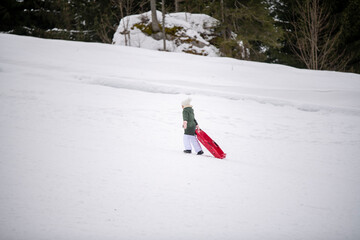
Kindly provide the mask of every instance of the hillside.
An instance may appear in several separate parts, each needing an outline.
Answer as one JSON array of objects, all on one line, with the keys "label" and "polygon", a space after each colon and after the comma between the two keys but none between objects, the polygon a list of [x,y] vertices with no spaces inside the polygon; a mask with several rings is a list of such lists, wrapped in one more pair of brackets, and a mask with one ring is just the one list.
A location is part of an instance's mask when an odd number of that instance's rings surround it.
[{"label": "hillside", "polygon": [[[163,52],[113,45],[41,39],[0,34],[0,223],[0,239],[135,239],[202,239],[206,240],[265,239],[327,239],[359,239],[360,181],[360,75],[346,73],[302,70],[284,66],[242,61],[232,59]],[[192,97],[196,118],[203,129],[217,141],[227,155],[225,160],[214,159],[205,149],[205,156],[183,154],[181,103],[188,96]]]}]

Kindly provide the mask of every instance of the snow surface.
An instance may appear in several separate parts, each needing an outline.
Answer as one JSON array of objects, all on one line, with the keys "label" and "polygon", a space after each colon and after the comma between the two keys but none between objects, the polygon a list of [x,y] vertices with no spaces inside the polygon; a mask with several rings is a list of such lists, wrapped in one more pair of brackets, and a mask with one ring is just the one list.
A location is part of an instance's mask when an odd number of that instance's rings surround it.
[{"label": "snow surface", "polygon": [[[174,26],[184,28],[180,33],[181,37],[180,36],[172,40],[166,40],[166,50],[172,52],[183,52],[190,51],[195,52],[200,55],[213,56],[219,56],[220,54],[219,50],[208,42],[212,37],[212,29],[217,25],[218,21],[216,19],[204,14],[195,14],[184,12],[180,12],[176,13],[165,14],[165,28],[173,28]],[[118,27],[113,37],[113,43],[118,45],[135,47],[156,50],[163,50],[163,40],[156,40],[152,37],[145,34],[134,25],[144,22],[144,18],[149,21],[145,24],[151,22],[151,11],[145,13],[136,15],[131,15],[121,19]],[[178,39],[186,40],[193,39],[204,45],[203,47],[195,46],[194,44],[185,42],[179,43]],[[157,18],[160,24],[162,24],[162,12],[157,11]],[[128,31],[129,36],[125,34]]]},{"label": "snow surface", "polygon": [[[348,73],[301,70],[284,66],[242,61],[224,58],[211,58],[178,53],[169,53],[112,45],[51,40],[0,34],[0,239],[216,239],[327,239],[360,239],[360,76]],[[204,156],[182,154],[181,101],[191,95],[196,117],[202,128],[217,141],[227,155],[225,160],[214,159],[206,149]]]}]

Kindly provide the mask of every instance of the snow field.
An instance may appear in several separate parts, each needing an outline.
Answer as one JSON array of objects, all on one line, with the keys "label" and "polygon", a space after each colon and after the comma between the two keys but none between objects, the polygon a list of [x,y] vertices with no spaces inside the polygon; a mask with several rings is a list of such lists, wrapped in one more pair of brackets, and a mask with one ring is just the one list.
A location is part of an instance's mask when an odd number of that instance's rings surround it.
[{"label": "snow field", "polygon": [[[238,61],[220,58],[209,58],[180,54],[154,52],[140,49],[96,44],[56,41],[6,35],[0,35],[0,190],[0,238],[5,239],[257,239],[359,239],[360,180],[359,145],[360,141],[359,110],[359,76],[354,74],[306,71],[280,66]],[[225,160],[214,159],[205,149],[205,156],[188,155],[182,154],[181,101],[191,94],[196,117],[201,127],[228,153]],[[162,65],[167,67],[160,71]]]}]

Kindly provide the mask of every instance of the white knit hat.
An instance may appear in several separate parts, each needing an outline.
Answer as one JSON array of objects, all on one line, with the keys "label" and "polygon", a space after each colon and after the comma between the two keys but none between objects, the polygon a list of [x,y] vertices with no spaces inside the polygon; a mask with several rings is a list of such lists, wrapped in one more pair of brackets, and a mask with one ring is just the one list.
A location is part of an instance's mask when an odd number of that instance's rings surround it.
[{"label": "white knit hat", "polygon": [[192,99],[190,98],[188,98],[183,101],[182,102],[182,106],[189,106]]}]

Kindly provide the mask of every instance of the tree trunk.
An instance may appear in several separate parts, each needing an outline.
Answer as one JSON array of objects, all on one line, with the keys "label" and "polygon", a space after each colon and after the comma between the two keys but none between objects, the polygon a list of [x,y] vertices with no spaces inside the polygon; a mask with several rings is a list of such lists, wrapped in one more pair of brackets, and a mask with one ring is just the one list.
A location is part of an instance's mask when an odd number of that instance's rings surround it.
[{"label": "tree trunk", "polygon": [[179,12],[180,10],[179,3],[186,1],[184,0],[174,0],[175,10],[175,12]]},{"label": "tree trunk", "polygon": [[179,12],[179,1],[177,0],[174,1],[175,7],[175,12]]},{"label": "tree trunk", "polygon": [[[225,21],[224,12],[224,1],[222,0],[220,2],[221,18],[221,22],[223,26]],[[223,28],[222,31],[223,38],[226,40],[227,38],[226,33],[226,29]]]},{"label": "tree trunk", "polygon": [[160,29],[159,24],[157,19],[156,8],[156,0],[150,0],[151,7],[152,21],[152,29],[154,33],[160,32]]},{"label": "tree trunk", "polygon": [[163,50],[166,51],[166,41],[165,26],[165,0],[162,0],[162,25],[163,41]]}]

